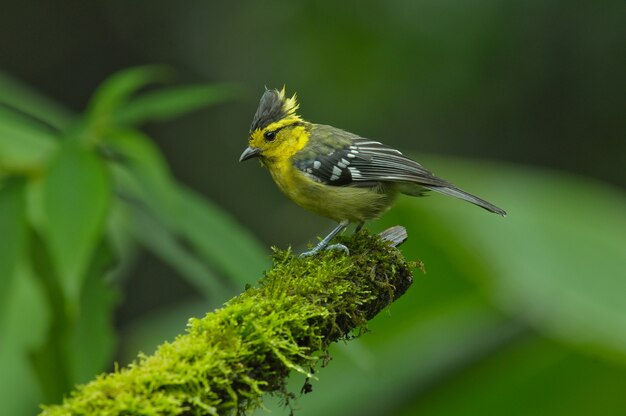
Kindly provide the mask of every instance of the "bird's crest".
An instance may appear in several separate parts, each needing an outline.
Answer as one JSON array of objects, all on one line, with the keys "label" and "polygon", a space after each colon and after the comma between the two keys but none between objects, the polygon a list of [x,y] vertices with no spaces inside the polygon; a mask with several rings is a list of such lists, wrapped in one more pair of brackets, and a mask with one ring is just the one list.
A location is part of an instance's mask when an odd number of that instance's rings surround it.
[{"label": "bird's crest", "polygon": [[259,106],[255,114],[250,130],[251,133],[257,129],[261,129],[275,122],[294,115],[299,106],[296,99],[296,93],[291,97],[287,97],[285,91],[284,85],[281,90],[273,89],[267,89],[260,100]]}]

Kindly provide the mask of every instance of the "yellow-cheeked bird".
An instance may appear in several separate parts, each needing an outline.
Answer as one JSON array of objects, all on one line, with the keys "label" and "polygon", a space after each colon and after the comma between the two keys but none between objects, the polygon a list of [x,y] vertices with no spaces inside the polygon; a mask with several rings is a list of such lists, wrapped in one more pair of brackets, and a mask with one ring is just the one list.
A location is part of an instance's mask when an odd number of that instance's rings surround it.
[{"label": "yellow-cheeked bird", "polygon": [[283,90],[266,90],[261,99],[250,129],[249,145],[241,155],[240,162],[257,156],[283,193],[297,204],[311,211],[339,222],[338,226],[314,248],[302,255],[312,255],[327,247],[331,240],[351,223],[357,223],[357,232],[365,221],[376,219],[390,207],[399,193],[419,197],[429,190],[452,196],[470,202],[491,212],[506,216],[505,211],[486,201],[462,190],[435,175],[418,163],[406,157],[399,151],[383,144],[331,126],[311,123],[304,120],[296,112],[299,106],[295,96],[288,98]]}]

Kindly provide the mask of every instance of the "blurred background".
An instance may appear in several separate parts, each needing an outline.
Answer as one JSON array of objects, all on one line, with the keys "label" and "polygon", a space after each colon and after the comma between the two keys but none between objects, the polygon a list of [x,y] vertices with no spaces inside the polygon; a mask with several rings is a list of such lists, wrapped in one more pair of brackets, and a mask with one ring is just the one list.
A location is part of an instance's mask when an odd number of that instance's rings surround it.
[{"label": "blurred background", "polygon": [[[268,265],[271,244],[301,250],[335,225],[297,207],[280,194],[268,175],[256,162],[236,162],[246,145],[248,129],[264,86],[297,92],[304,119],[338,127],[398,147],[447,180],[508,210],[505,220],[447,197],[403,198],[372,230],[402,223],[411,238],[402,248],[407,258],[423,260],[428,274],[418,272],[411,291],[371,323],[371,332],[353,342],[332,347],[333,362],[319,372],[311,393],[294,403],[298,415],[529,414],[626,415],[626,196],[626,24],[624,2],[512,1],[274,1],[67,1],[4,2],[0,16],[0,333],[0,402],[5,414],[34,414],[41,403],[57,403],[75,385],[123,363],[182,332],[189,316],[201,316],[256,281]],[[289,414],[275,399],[267,398],[274,414]],[[294,375],[292,391],[299,392],[304,378]]]}]

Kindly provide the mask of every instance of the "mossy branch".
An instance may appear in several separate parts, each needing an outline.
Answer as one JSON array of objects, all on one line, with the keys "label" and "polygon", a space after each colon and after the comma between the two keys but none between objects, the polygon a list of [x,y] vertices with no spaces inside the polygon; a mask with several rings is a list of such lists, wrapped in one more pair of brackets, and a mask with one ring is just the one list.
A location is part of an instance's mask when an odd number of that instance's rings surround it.
[{"label": "mossy branch", "polygon": [[293,370],[311,378],[314,366],[327,356],[328,345],[363,328],[366,322],[406,291],[412,282],[410,266],[395,247],[407,238],[403,227],[393,227],[377,237],[364,231],[342,241],[350,250],[349,257],[342,252],[326,251],[312,258],[298,258],[288,251],[275,250],[273,266],[255,288],[250,288],[203,318],[190,320],[186,334],[178,336],[173,342],[162,344],[152,356],[142,355],[128,367],[98,377],[90,383],[80,386],[60,405],[44,407],[42,415],[217,415],[241,413],[261,405],[263,393],[280,393],[289,398],[285,385],[288,374]]}]

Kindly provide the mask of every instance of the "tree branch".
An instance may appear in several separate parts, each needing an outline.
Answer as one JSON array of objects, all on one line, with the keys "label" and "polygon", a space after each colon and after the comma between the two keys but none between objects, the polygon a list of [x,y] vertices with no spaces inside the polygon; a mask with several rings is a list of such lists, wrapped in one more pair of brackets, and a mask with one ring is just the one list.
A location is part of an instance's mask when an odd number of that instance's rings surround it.
[{"label": "tree branch", "polygon": [[90,383],[80,386],[60,405],[44,407],[42,415],[87,415],[96,414],[119,415],[217,415],[241,413],[261,405],[262,395],[267,392],[283,394],[288,400],[290,396],[285,387],[287,377],[292,369],[310,378],[313,367],[326,356],[330,344],[362,329],[366,322],[404,293],[412,282],[411,267],[395,247],[407,239],[404,227],[393,227],[377,236],[364,232],[340,241],[350,249],[350,255],[329,251],[307,258],[294,257],[290,251],[275,250],[273,266],[255,288],[249,288],[217,310],[200,319],[191,318],[186,334],[178,336],[173,342],[162,344],[152,356],[142,355],[128,367],[98,377]]}]

